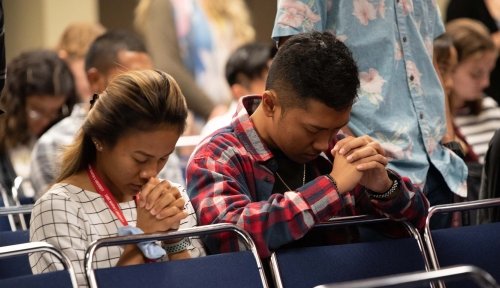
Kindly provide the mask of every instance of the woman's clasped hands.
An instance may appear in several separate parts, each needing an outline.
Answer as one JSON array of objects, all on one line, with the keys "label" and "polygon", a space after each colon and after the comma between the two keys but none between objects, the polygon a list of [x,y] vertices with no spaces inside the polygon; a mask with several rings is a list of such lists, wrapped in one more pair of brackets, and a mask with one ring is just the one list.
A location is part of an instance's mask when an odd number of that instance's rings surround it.
[{"label": "woman's clasped hands", "polygon": [[157,178],[151,177],[147,183],[142,188],[138,195],[137,208],[137,227],[141,229],[146,233],[163,232],[171,230],[178,230],[181,220],[187,217],[187,215],[184,211],[185,202],[179,190],[171,185],[169,181],[161,180]]}]

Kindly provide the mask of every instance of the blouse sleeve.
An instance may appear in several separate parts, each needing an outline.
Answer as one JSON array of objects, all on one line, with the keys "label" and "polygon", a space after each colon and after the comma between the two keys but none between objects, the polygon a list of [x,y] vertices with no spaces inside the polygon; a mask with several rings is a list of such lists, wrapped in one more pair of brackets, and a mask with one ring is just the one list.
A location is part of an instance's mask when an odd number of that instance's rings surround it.
[{"label": "blouse sleeve", "polygon": [[[86,227],[80,211],[80,207],[67,196],[62,193],[58,193],[62,187],[58,187],[45,194],[36,202],[32,211],[30,226],[30,241],[44,241],[53,245],[69,258],[73,266],[79,284],[86,283],[84,269],[84,257],[87,244],[87,234],[84,227]],[[62,264],[53,256],[47,253],[33,253],[29,257],[31,267],[34,274],[36,274],[63,269]]]}]

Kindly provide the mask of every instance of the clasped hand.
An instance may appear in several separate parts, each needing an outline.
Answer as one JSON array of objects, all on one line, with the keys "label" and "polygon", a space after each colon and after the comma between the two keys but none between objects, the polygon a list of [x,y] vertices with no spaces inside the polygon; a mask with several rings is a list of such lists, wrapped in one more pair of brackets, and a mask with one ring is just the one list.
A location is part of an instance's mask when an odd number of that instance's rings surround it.
[{"label": "clasped hand", "polygon": [[171,186],[169,181],[156,179],[152,177],[142,188],[138,198],[137,209],[137,227],[141,228],[145,233],[162,232],[170,230],[178,230],[181,220],[187,217],[187,215],[184,211],[185,202],[177,188]]},{"label": "clasped hand", "polygon": [[379,143],[368,136],[355,137],[349,136],[338,141],[331,151],[334,161],[332,170],[330,174],[336,180],[338,189],[340,193],[350,191],[359,184],[374,192],[383,193],[391,187],[392,183],[386,170],[386,166],[389,160],[385,157],[385,152]]}]

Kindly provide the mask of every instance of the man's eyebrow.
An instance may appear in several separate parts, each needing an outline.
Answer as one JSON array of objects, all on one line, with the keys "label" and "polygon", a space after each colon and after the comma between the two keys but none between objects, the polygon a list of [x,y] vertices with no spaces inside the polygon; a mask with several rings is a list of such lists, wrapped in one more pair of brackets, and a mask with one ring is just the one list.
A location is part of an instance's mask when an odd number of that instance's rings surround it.
[{"label": "man's eyebrow", "polygon": [[[315,129],[320,130],[328,130],[333,128],[328,127],[323,127],[312,124],[305,124],[308,126]],[[339,129],[345,126],[349,123],[349,120],[347,121],[338,127],[336,127],[333,129]]]}]

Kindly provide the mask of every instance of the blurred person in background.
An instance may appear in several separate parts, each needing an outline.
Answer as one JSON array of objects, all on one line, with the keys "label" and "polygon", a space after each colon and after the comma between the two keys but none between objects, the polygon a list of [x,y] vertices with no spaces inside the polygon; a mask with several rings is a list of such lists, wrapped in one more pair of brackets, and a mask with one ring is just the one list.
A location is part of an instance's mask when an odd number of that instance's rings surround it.
[{"label": "blurred person in background", "polygon": [[86,102],[91,98],[92,94],[85,70],[85,57],[91,43],[99,36],[105,32],[105,28],[100,23],[82,22],[75,22],[68,25],[63,32],[55,49],[61,58],[66,61],[72,72],[75,80],[78,95],[82,102]]},{"label": "blurred person in background", "polygon": [[244,0],[140,0],[136,10],[135,26],[142,35],[151,54],[156,67],[171,74],[178,82],[186,98],[189,109],[193,111],[198,128],[198,132],[204,121],[212,116],[218,115],[225,112],[227,103],[231,101],[230,90],[224,76],[224,68],[229,55],[238,47],[255,39],[255,31],[251,24],[249,13]]},{"label": "blurred person in background", "polygon": [[[496,0],[450,0],[447,7],[446,16],[446,21],[449,22],[455,19],[462,18],[470,18],[479,21],[484,24],[487,28],[497,49],[500,49],[500,1]],[[500,61],[498,58],[496,64],[490,75],[490,86],[485,90],[486,94],[492,97],[498,103],[500,103],[500,81],[497,80],[500,79]]]},{"label": "blurred person in background", "polygon": [[480,163],[484,163],[484,158],[489,142],[493,135],[495,130],[500,127],[500,110],[497,103],[483,91],[490,85],[490,73],[494,68],[498,56],[498,52],[486,28],[480,21],[463,18],[451,21],[446,26],[446,34],[450,36],[456,49],[458,62],[452,73],[453,83],[450,99],[454,121],[467,143],[471,145],[473,153],[477,154]]},{"label": "blurred person in background", "polygon": [[230,87],[232,98],[233,99],[226,112],[209,120],[203,128],[201,134],[203,136],[207,136],[218,129],[230,124],[233,116],[235,114],[239,99],[245,95],[260,94],[265,90],[265,85],[270,64],[276,52],[276,48],[269,44],[254,42],[243,45],[234,51],[229,58],[226,64],[225,69],[226,80]]},{"label": "blurred person in background", "polygon": [[[25,180],[29,180],[31,152],[36,141],[49,127],[69,114],[77,100],[75,85],[71,71],[65,62],[54,51],[44,50],[36,50],[22,53],[10,62],[7,69],[7,81],[0,100],[0,105],[6,112],[0,119],[0,147],[1,183],[6,190],[10,192],[18,175]],[[22,181],[21,192],[24,197],[31,198],[34,194],[30,181]]]}]

